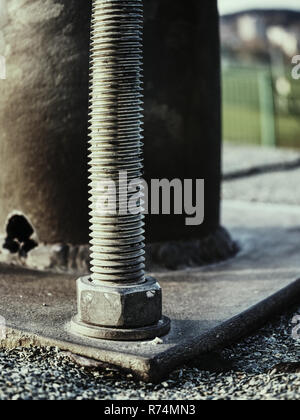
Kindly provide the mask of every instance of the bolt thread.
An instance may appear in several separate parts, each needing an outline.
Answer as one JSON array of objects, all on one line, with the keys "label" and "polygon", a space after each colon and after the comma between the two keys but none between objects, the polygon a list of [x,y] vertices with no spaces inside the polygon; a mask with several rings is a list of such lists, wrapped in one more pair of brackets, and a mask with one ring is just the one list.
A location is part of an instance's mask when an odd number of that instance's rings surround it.
[{"label": "bolt thread", "polygon": [[[126,171],[128,181],[142,177],[143,170],[142,145],[143,90],[142,85],[142,44],[143,10],[142,0],[93,0],[91,44],[91,81],[90,104],[90,153],[89,162],[91,231],[90,235],[91,255],[91,279],[95,282],[138,283],[145,280],[144,267],[144,218],[141,211],[137,214],[119,214],[120,205],[129,203],[130,194],[118,202],[116,214],[103,214],[99,211],[98,204],[101,199],[99,184],[105,180],[115,180],[119,193],[125,188],[118,183],[120,172]],[[142,190],[140,190],[140,198],[142,198]]]}]

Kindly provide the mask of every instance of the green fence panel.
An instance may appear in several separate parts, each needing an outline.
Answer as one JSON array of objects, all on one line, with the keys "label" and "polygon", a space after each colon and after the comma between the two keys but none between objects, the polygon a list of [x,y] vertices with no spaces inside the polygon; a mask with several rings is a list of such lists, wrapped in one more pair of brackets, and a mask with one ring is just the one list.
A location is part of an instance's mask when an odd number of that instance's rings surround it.
[{"label": "green fence panel", "polygon": [[223,89],[223,136],[225,140],[238,143],[253,144],[261,144],[261,125],[259,109],[260,109],[260,102],[259,85],[256,71],[231,67],[224,70],[222,75]]},{"label": "green fence panel", "polygon": [[[274,147],[275,146],[300,148],[300,82],[292,79],[290,69],[287,68],[285,74],[265,66],[245,67],[231,64],[224,67],[222,73],[223,97],[223,140],[240,144],[254,144]],[[283,96],[277,89],[278,78],[284,79],[284,83],[290,84],[290,92]]]}]

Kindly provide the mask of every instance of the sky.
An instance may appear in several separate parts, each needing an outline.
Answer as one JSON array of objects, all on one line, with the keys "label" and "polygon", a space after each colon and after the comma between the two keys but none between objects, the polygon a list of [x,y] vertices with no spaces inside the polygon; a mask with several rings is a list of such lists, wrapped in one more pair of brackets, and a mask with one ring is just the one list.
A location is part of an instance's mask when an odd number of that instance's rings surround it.
[{"label": "sky", "polygon": [[239,11],[244,10],[257,8],[270,9],[274,9],[278,8],[283,9],[291,9],[300,10],[300,0],[218,0],[220,13],[222,15]]}]

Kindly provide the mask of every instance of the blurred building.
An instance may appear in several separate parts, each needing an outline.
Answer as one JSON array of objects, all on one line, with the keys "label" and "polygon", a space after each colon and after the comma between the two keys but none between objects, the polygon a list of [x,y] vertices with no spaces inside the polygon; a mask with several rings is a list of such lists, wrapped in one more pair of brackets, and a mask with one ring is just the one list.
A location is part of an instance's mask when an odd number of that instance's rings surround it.
[{"label": "blurred building", "polygon": [[295,11],[279,10],[252,10],[245,12],[241,12],[229,15],[222,16],[221,21],[221,36],[223,52],[231,52],[231,54],[248,53],[252,54],[257,58],[258,53],[261,53],[263,59],[264,55],[263,53],[274,47],[280,50],[285,56],[290,57],[296,54],[300,49],[300,13]]},{"label": "blurred building", "polygon": [[273,45],[280,48],[287,56],[292,56],[298,52],[299,42],[300,28],[298,33],[292,29],[287,29],[283,27],[279,26],[271,26],[267,31],[267,37],[269,42]]},{"label": "blurred building", "polygon": [[238,18],[237,23],[238,35],[240,39],[244,42],[265,41],[266,37],[266,25],[265,20],[263,15],[259,14],[251,15],[245,14]]}]

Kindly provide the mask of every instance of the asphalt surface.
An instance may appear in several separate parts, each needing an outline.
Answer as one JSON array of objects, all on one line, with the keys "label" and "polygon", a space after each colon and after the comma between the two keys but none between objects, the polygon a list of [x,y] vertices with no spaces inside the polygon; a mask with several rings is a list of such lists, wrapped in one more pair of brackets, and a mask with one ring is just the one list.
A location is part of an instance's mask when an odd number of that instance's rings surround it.
[{"label": "asphalt surface", "polygon": [[253,147],[229,146],[225,145],[224,149],[223,168],[223,172],[224,178],[222,195],[224,199],[280,204],[300,205],[300,153],[290,150],[276,149],[261,147]]}]

